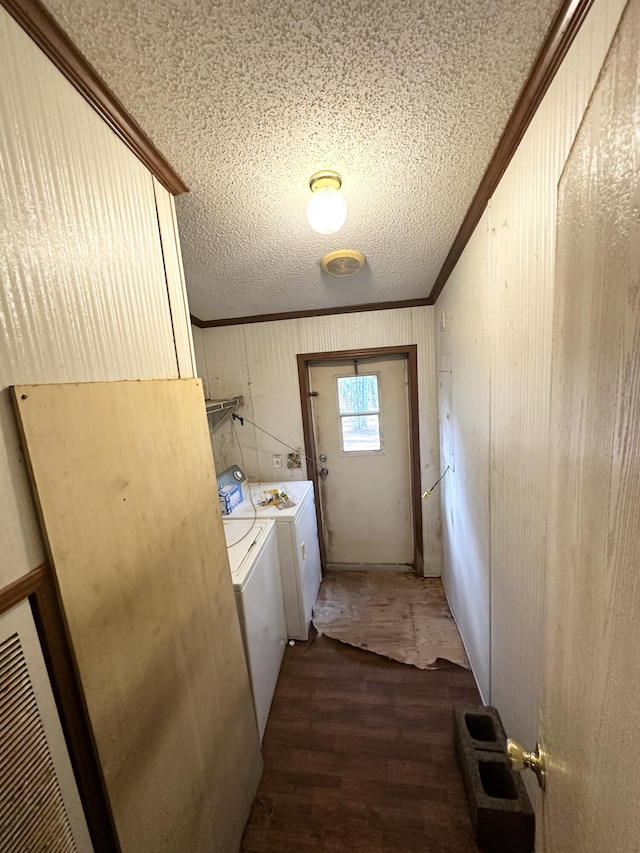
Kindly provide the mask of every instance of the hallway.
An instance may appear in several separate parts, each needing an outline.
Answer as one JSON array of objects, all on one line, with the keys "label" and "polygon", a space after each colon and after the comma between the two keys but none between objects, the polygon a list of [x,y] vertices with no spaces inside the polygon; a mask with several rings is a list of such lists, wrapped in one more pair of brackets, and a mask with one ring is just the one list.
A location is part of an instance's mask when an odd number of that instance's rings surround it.
[{"label": "hallway", "polygon": [[263,743],[264,773],[243,840],[242,853],[309,853],[357,851],[364,853],[465,853],[476,850],[459,772],[455,761],[452,733],[452,704],[481,702],[471,672],[452,665],[435,671],[423,671],[315,634],[309,642],[287,647]]}]

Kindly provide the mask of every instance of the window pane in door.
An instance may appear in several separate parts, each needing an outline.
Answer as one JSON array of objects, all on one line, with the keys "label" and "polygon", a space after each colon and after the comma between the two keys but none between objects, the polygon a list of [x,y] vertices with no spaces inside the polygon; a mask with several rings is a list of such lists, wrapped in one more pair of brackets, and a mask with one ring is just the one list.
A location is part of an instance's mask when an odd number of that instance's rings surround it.
[{"label": "window pane in door", "polygon": [[342,449],[346,452],[379,451],[381,447],[378,415],[360,415],[356,416],[341,417],[342,439]]},{"label": "window pane in door", "polygon": [[342,415],[375,413],[379,412],[378,375],[357,375],[359,376],[337,377],[339,412]]}]

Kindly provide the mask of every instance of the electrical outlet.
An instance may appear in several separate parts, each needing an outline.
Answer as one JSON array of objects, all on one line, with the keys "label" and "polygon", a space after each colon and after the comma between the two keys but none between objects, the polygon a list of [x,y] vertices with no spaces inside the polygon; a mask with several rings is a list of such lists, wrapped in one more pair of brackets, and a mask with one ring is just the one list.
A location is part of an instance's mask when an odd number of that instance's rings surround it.
[{"label": "electrical outlet", "polygon": [[281,455],[274,455],[272,456],[273,462],[273,468],[276,469],[281,469],[282,467],[282,459]]}]

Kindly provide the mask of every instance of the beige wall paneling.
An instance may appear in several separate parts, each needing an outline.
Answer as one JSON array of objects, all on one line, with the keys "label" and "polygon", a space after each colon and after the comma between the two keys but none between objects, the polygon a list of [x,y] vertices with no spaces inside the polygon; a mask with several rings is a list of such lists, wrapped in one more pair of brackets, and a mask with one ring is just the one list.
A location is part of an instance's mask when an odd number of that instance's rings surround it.
[{"label": "beige wall paneling", "polygon": [[[230,326],[203,330],[204,365],[210,399],[218,399],[229,396],[243,395],[244,402],[237,412],[240,416],[245,415],[254,422],[253,404],[251,390],[251,375],[247,360],[244,326]],[[229,419],[211,437],[216,470],[220,473],[233,464],[241,464],[250,481],[260,480],[256,431],[247,422],[242,427],[239,422]]]},{"label": "beige wall paneling", "polygon": [[205,364],[204,343],[204,334],[202,329],[193,325],[191,329],[194,348],[194,355],[196,366],[196,375],[203,381],[203,391],[206,399],[210,398],[207,381]]},{"label": "beige wall paneling", "polygon": [[167,292],[175,344],[176,356],[180,378],[190,378],[197,375],[196,364],[190,317],[175,208],[174,197],[153,177],[153,185],[157,211],[159,232],[166,279]]},{"label": "beige wall paneling", "polygon": [[[296,361],[296,354],[416,343],[418,347],[419,403],[422,479],[423,491],[432,485],[440,474],[435,361],[431,306],[398,309],[207,329],[204,330],[205,365],[211,397],[215,398],[227,394],[243,394],[245,399],[244,413],[258,424],[295,447],[303,447],[303,440]],[[235,426],[242,443],[246,470],[252,480],[297,479],[306,477],[306,468],[289,470],[284,466],[276,475],[272,463],[272,453],[287,454],[287,449],[249,427]],[[442,560],[439,501],[434,500],[423,503],[423,518],[425,575],[440,575]],[[231,427],[224,425],[212,440],[218,471],[239,460],[238,449]]]},{"label": "beige wall paneling", "polygon": [[[53,66],[4,9],[0,10],[0,154],[0,389],[14,383],[24,383],[172,377],[178,376],[175,348],[160,246],[152,176]],[[43,562],[45,555],[33,507],[7,390],[0,390],[0,538],[3,544],[3,558],[0,562],[0,587],[7,584]]]},{"label": "beige wall paneling", "polygon": [[[490,424],[491,636],[491,703],[499,709],[509,735],[528,744],[536,741],[541,683],[543,598],[548,480],[548,433],[553,275],[553,220],[555,185],[561,165],[558,155],[559,137],[563,130],[567,149],[571,139],[553,113],[535,119],[491,202],[490,374],[491,378]],[[531,776],[530,791],[535,796],[535,779]]]},{"label": "beige wall paneling", "polygon": [[548,568],[546,594],[547,627],[541,738],[549,759],[548,788],[545,797],[545,829],[548,853],[579,853],[586,850],[636,852],[640,835],[640,767],[636,757],[640,715],[640,619],[640,540],[637,527],[640,516],[640,234],[640,57],[640,0],[630,1],[559,186],[551,419],[551,468],[554,472],[548,504]]},{"label": "beige wall paneling", "polygon": [[258,737],[233,593],[199,380],[19,386],[15,396],[46,536],[123,853],[236,851],[262,769]]},{"label": "beige wall paneling", "polygon": [[[297,349],[297,324],[286,321],[255,324],[245,328],[246,356],[250,368],[251,384],[250,389],[253,415],[251,419],[260,427],[303,453],[302,428],[297,362],[295,356]],[[258,469],[261,480],[272,481],[282,479],[303,479],[303,469],[286,469],[286,459],[289,449],[257,429],[255,435]],[[283,459],[283,469],[273,469],[273,454],[281,455]],[[246,430],[248,426],[240,427],[236,424],[236,429]],[[288,329],[281,329],[286,324]]]},{"label": "beige wall paneling", "polygon": [[[549,467],[549,410],[551,367],[551,339],[555,244],[556,187],[618,21],[624,3],[596,1],[491,201],[490,310],[491,436],[491,701],[500,711],[509,734],[527,744],[536,744],[541,687],[543,602],[546,549],[546,531],[549,482],[556,475]],[[539,793],[532,773],[526,782],[536,801]]]},{"label": "beige wall paneling", "polygon": [[[549,477],[549,413],[556,187],[624,5],[624,0],[596,0],[490,203],[489,312],[478,307],[482,261],[471,262],[488,224],[483,219],[434,308],[436,330],[442,310],[452,320],[438,347],[452,352],[452,386],[457,452],[455,477],[443,484],[443,519],[445,546],[445,581],[472,663],[485,669],[477,674],[484,698],[499,708],[509,734],[526,744],[536,743],[541,686],[543,601]],[[486,696],[486,653],[482,655],[481,622],[468,577],[470,570],[490,596],[490,691]],[[460,518],[470,512],[480,546],[473,557],[460,544]],[[489,495],[489,514],[471,503],[458,484],[473,481],[480,494]],[[480,395],[476,419],[466,407],[466,395]],[[537,806],[541,803],[533,774],[526,782]],[[488,486],[483,486],[481,473],[487,457],[487,440],[490,464]],[[489,382],[489,410],[483,409],[482,394]],[[489,523],[489,543],[483,531]],[[469,364],[474,352],[477,364]]]},{"label": "beige wall paneling", "polygon": [[[3,704],[1,733],[3,766],[2,773],[3,798],[0,804],[0,850],[30,850],[43,849],[88,852],[93,850],[40,644],[29,601],[25,599],[0,616],[0,643],[12,639],[7,645],[2,687]],[[13,835],[19,818],[22,822],[18,838]],[[17,676],[20,662],[22,675]],[[13,762],[8,758],[15,754]]]},{"label": "beige wall paneling", "polygon": [[[448,471],[439,488],[441,492],[429,499],[442,501],[444,562],[443,579],[449,602],[458,623],[483,700],[488,701],[490,693],[490,568],[489,461],[489,248],[490,214],[487,208],[434,309],[434,325],[439,357],[438,369],[440,381],[449,381],[452,422],[450,427],[455,440],[455,471]],[[439,402],[441,424],[445,418],[443,394]],[[445,329],[441,329],[443,312]]]},{"label": "beige wall paneling", "polygon": [[[299,328],[301,352],[328,351],[393,345],[401,343],[415,343],[414,339],[406,340],[407,336],[413,336],[413,309],[388,309],[379,311],[324,316],[313,318],[302,318],[295,321]],[[429,307],[421,308],[424,317],[428,317]]]}]

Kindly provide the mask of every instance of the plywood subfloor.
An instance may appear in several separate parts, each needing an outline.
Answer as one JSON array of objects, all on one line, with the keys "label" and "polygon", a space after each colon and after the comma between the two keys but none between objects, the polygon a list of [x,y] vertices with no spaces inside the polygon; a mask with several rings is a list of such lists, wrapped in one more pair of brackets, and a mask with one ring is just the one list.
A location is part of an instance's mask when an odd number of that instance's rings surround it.
[{"label": "plywood subfloor", "polygon": [[226,853],[237,848],[261,771],[259,742],[226,549],[200,380],[155,380],[14,387],[14,397],[52,563],[122,853]]},{"label": "plywood subfloor", "polygon": [[433,578],[421,579],[409,573],[373,571],[327,571],[312,615],[314,624],[320,633],[349,644],[422,669],[437,669],[443,659],[469,669],[469,663],[457,628],[449,609],[441,580]]}]

